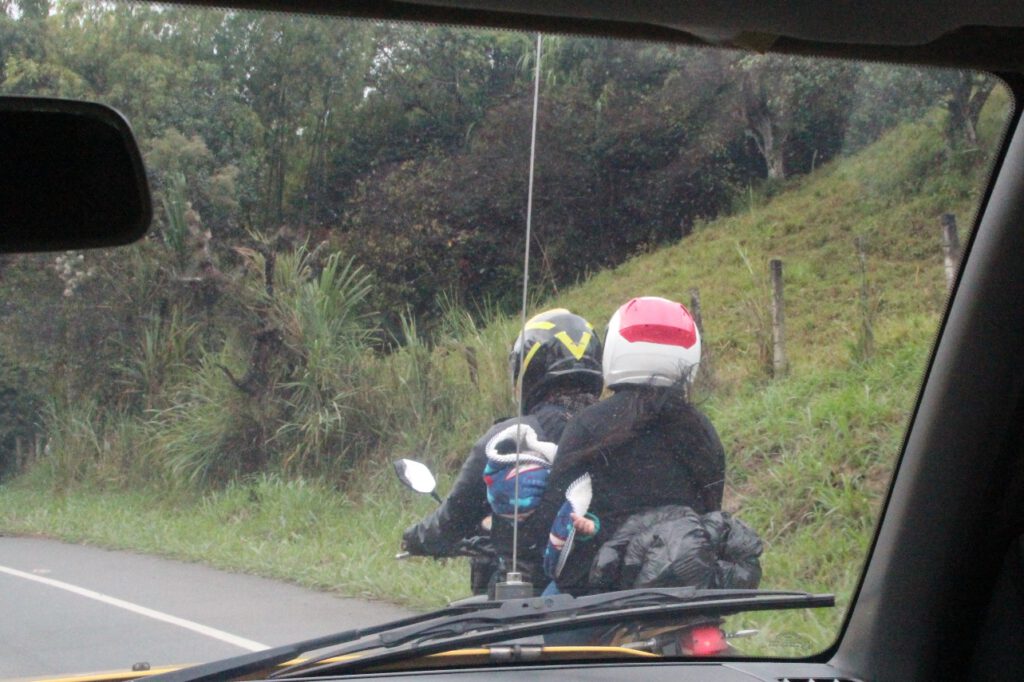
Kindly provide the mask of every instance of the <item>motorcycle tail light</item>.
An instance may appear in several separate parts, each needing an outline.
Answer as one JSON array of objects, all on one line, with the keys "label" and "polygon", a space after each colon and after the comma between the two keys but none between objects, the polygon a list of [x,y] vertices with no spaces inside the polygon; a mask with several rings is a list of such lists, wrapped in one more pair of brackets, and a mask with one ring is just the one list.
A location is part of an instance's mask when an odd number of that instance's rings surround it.
[{"label": "motorcycle tail light", "polygon": [[726,650],[728,645],[723,632],[718,626],[703,626],[694,628],[690,634],[690,644],[689,648],[694,656],[711,656],[716,655]]}]

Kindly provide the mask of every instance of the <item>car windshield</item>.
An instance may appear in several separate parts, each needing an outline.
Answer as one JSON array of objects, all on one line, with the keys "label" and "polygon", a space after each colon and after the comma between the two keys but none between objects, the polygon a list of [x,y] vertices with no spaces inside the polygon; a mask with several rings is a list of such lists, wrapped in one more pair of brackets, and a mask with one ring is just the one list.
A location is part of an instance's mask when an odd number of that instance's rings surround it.
[{"label": "car windshield", "polygon": [[[180,6],[81,0],[0,0],[0,94],[84,99],[111,105],[129,120],[140,144],[153,197],[154,226],[141,242],[119,249],[0,257],[0,582],[7,616],[0,628],[0,677],[196,663],[436,609],[471,594],[594,594],[646,587],[787,590],[835,594],[836,607],[685,614],[533,636],[533,644],[617,646],[647,656],[810,656],[834,643],[860,578],[941,321],[1014,103],[1003,83],[987,74],[617,40]],[[602,656],[595,648],[562,656]]]}]

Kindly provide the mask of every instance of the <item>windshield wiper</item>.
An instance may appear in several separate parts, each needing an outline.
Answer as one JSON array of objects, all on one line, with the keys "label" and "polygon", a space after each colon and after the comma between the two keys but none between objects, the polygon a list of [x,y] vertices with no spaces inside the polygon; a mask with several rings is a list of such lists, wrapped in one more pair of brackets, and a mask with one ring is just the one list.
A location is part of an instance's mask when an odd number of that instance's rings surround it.
[{"label": "windshield wiper", "polygon": [[498,605],[498,602],[454,604],[443,609],[391,621],[378,625],[348,630],[264,650],[223,659],[153,676],[146,679],[163,682],[201,682],[229,679],[266,670],[296,658],[303,653],[362,639],[381,632],[414,625],[418,623],[475,611],[490,604]]},{"label": "windshield wiper", "polygon": [[[724,590],[700,590],[693,588],[648,588],[575,597],[564,595],[500,601],[468,602],[370,627],[353,629],[159,675],[147,679],[164,682],[194,682],[229,679],[268,670],[308,652],[343,645],[317,657],[277,671],[270,677],[289,677],[307,673],[314,668],[316,672],[347,672],[375,665],[424,656],[460,647],[541,634],[560,629],[614,623],[624,618],[641,618],[696,613],[719,616],[748,611],[825,607],[834,605],[834,595],[792,591]],[[376,650],[383,650],[341,661],[327,661],[336,657]]]},{"label": "windshield wiper", "polygon": [[[757,610],[775,610],[834,606],[834,595],[791,591],[727,590],[700,590],[693,588],[649,588],[582,596],[561,595],[481,603],[477,609],[444,615],[434,613],[419,622],[393,625],[310,660],[301,662],[272,674],[274,679],[309,674],[348,672],[449,650],[578,627],[616,623],[624,619],[637,619],[697,613],[718,616]],[[329,659],[377,650],[382,650],[338,661]]]}]

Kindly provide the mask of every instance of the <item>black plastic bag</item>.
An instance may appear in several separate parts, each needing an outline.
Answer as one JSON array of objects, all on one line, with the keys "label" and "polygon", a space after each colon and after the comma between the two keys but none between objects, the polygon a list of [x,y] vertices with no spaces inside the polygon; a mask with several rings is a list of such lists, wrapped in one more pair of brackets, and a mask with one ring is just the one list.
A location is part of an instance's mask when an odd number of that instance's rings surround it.
[{"label": "black plastic bag", "polygon": [[702,523],[710,534],[717,558],[718,572],[715,586],[720,588],[753,589],[759,586],[761,574],[759,558],[763,551],[763,545],[761,539],[749,526],[726,512],[712,512],[702,516]]},{"label": "black plastic bag", "polygon": [[591,567],[589,586],[592,590],[601,591],[658,586],[691,586],[699,588],[754,588],[759,584],[761,573],[759,558],[763,546],[756,533],[746,525],[723,511],[698,516],[690,507],[672,505],[655,508],[634,514],[617,530],[612,539],[602,545]]}]

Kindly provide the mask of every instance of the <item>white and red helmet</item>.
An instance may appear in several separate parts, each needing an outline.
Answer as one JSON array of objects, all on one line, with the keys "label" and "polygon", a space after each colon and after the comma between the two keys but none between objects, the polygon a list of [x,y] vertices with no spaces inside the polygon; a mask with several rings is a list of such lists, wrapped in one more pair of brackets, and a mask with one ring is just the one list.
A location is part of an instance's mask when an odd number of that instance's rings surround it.
[{"label": "white and red helmet", "polygon": [[611,388],[624,384],[646,384],[660,386],[670,386],[681,380],[693,381],[701,358],[701,344],[697,326],[690,312],[680,303],[658,297],[639,297],[631,300],[619,308],[610,320],[602,359],[603,373],[606,387]]}]

